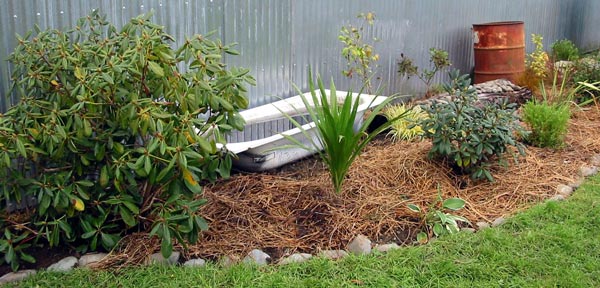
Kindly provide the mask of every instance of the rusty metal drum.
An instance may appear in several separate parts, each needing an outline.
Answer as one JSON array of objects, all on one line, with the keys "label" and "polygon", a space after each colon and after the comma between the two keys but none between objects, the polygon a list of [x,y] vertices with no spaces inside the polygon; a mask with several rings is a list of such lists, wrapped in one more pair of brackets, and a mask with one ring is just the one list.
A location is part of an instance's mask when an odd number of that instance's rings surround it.
[{"label": "rusty metal drum", "polygon": [[514,83],[525,70],[525,39],[524,22],[520,21],[507,21],[503,22],[495,22],[479,24],[473,24],[474,64],[474,83],[480,83],[497,79],[507,79]]}]

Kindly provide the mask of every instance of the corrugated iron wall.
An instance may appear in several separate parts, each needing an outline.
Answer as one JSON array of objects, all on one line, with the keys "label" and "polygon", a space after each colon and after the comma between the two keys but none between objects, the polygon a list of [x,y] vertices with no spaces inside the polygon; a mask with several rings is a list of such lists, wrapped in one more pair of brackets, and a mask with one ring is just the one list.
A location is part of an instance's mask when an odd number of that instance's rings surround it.
[{"label": "corrugated iron wall", "polygon": [[[567,38],[586,48],[597,48],[600,44],[599,17],[595,17],[600,11],[600,0],[530,0],[526,1],[508,0],[495,1],[489,0],[362,0],[124,0],[85,1],[81,0],[3,0],[0,15],[2,30],[0,37],[0,53],[2,60],[6,59],[15,46],[14,33],[23,34],[36,23],[43,27],[70,27],[79,18],[96,8],[107,14],[109,21],[119,27],[133,17],[151,10],[155,11],[154,21],[166,27],[167,31],[180,41],[196,33],[205,34],[213,30],[225,43],[238,42],[241,56],[225,58],[228,64],[250,68],[259,83],[249,91],[252,108],[294,94],[292,82],[306,91],[308,66],[327,80],[333,78],[339,90],[358,85],[340,74],[346,63],[340,54],[342,45],[337,38],[341,27],[348,24],[359,24],[356,14],[373,11],[377,16],[374,27],[368,29],[365,37],[380,39],[373,45],[380,56],[378,72],[385,94],[420,92],[423,87],[415,78],[408,81],[397,76],[396,63],[401,53],[413,58],[419,67],[428,67],[430,46],[448,50],[453,66],[468,74],[473,68],[473,57],[471,24],[511,20],[525,21],[527,35],[534,33],[543,34],[546,47],[556,40]],[[0,93],[4,94],[8,87],[10,68],[5,60],[0,63]],[[0,112],[16,102],[9,97],[0,97]],[[527,51],[533,50],[528,36]]]}]

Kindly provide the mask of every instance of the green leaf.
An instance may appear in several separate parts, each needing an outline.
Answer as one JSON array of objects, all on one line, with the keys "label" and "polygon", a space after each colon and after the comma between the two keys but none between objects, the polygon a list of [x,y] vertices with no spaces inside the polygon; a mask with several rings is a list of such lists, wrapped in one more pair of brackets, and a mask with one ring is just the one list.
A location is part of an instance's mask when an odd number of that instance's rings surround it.
[{"label": "green leaf", "polygon": [[196,215],[194,216],[194,220],[195,222],[197,227],[201,229],[199,230],[205,231],[209,229],[208,224],[204,218],[200,216]]},{"label": "green leaf", "polygon": [[27,157],[27,155],[24,144],[23,143],[18,136],[15,141],[16,147],[19,152],[23,157]]},{"label": "green leaf", "polygon": [[454,210],[454,211],[462,209],[465,205],[465,201],[459,198],[450,198],[443,201],[443,207],[447,209]]},{"label": "green leaf", "polygon": [[123,220],[129,227],[132,227],[136,225],[137,223],[133,216],[131,214],[128,209],[123,206],[120,206],[119,209],[120,215]]},{"label": "green leaf", "polygon": [[139,215],[139,210],[138,206],[131,202],[127,201],[123,201],[122,204],[126,206],[131,212],[137,215],[138,213]]},{"label": "green leaf", "polygon": [[144,172],[145,170],[146,174],[149,174],[151,169],[152,169],[152,165],[151,162],[150,157],[145,157],[144,164]]},{"label": "green leaf", "polygon": [[163,257],[168,258],[172,253],[172,245],[170,232],[168,226],[164,225],[163,224],[163,229],[161,245],[161,253]]},{"label": "green leaf", "polygon": [[114,83],[113,79],[109,74],[103,73],[101,77],[107,82],[111,85],[114,85]]},{"label": "green leaf", "polygon": [[81,235],[81,238],[86,239],[87,239],[95,235],[96,235],[97,231],[90,231],[88,232],[87,232]]},{"label": "green leaf", "polygon": [[439,223],[435,223],[432,228],[433,231],[436,236],[439,236],[443,234],[444,233],[444,229],[442,225]]},{"label": "green leaf", "polygon": [[36,259],[32,256],[23,252],[20,252],[20,259],[21,259],[27,262],[32,263],[36,263]]},{"label": "green leaf", "polygon": [[419,232],[417,235],[417,242],[420,244],[426,244],[428,242],[428,238],[427,234],[423,232]]},{"label": "green leaf", "polygon": [[148,62],[148,66],[153,73],[157,76],[160,77],[164,77],[164,72],[162,68],[159,64],[158,64],[154,62],[150,61]]},{"label": "green leaf", "polygon": [[416,205],[412,204],[408,204],[407,206],[409,209],[410,210],[414,212],[421,213],[421,208]]},{"label": "green leaf", "polygon": [[101,233],[101,240],[104,246],[107,247],[114,247],[116,244],[116,242],[113,236],[107,233]]}]

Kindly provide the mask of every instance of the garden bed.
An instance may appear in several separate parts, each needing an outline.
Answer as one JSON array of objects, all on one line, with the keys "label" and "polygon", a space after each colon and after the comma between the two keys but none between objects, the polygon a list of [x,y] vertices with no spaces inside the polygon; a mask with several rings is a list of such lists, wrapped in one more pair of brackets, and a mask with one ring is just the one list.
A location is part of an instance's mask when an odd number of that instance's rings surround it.
[{"label": "garden bed", "polygon": [[[203,233],[198,243],[189,247],[183,258],[203,257],[214,260],[224,255],[242,257],[255,248],[261,248],[275,259],[297,252],[315,253],[320,250],[344,248],[350,240],[358,234],[363,234],[379,243],[394,242],[407,245],[414,243],[416,234],[422,229],[419,217],[407,208],[407,203],[425,207],[435,200],[439,186],[444,197],[460,197],[467,202],[466,208],[455,213],[469,219],[474,227],[476,222],[490,222],[499,217],[506,217],[555,195],[557,185],[577,182],[580,167],[589,162],[589,157],[600,152],[600,111],[596,108],[575,111],[570,123],[565,147],[561,151],[527,146],[527,155],[515,162],[507,154],[506,165],[495,165],[492,170],[496,182],[474,182],[466,176],[458,176],[449,168],[435,161],[430,161],[427,156],[431,144],[427,141],[419,142],[393,142],[387,137],[381,136],[368,146],[351,168],[341,194],[336,194],[331,185],[326,167],[316,158],[309,158],[270,172],[258,173],[237,173],[227,180],[221,180],[205,187],[204,196],[210,202],[201,211],[210,223],[210,229]],[[160,242],[143,234],[131,234],[121,241],[120,249],[100,263],[103,268],[142,264],[148,255],[160,251]],[[24,265],[24,268],[43,268],[53,261],[48,259],[39,259],[37,264]],[[56,260],[69,254],[64,248],[48,254]],[[9,265],[2,265],[2,272],[10,271]]]},{"label": "garden bed", "polygon": [[[596,108],[575,111],[571,120],[565,146],[561,151],[527,146],[527,156],[519,158],[516,164],[508,154],[505,165],[496,164],[491,170],[496,182],[474,182],[466,176],[458,176],[449,168],[427,158],[430,142],[392,142],[389,138],[381,137],[371,144],[352,166],[341,194],[336,194],[331,186],[327,170],[318,159],[310,158],[268,173],[237,173],[227,180],[221,180],[205,187],[204,196],[210,202],[201,211],[210,223],[210,229],[203,233],[198,243],[189,247],[185,258],[202,257],[212,259],[225,255],[242,257],[255,248],[263,249],[275,259],[297,252],[315,253],[320,250],[344,248],[349,241],[358,234],[363,234],[377,242],[394,242],[402,244],[411,244],[422,227],[419,218],[407,208],[407,204],[416,204],[424,208],[437,197],[438,185],[444,197],[460,197],[467,202],[466,208],[455,213],[469,219],[474,227],[478,221],[490,222],[499,217],[506,217],[555,195],[557,185],[577,182],[580,167],[589,162],[589,157],[600,152],[600,111]],[[123,247],[128,247],[112,260],[104,261],[105,265],[134,264],[147,255],[160,249],[158,241],[148,241],[146,235],[134,234],[123,239]]]}]

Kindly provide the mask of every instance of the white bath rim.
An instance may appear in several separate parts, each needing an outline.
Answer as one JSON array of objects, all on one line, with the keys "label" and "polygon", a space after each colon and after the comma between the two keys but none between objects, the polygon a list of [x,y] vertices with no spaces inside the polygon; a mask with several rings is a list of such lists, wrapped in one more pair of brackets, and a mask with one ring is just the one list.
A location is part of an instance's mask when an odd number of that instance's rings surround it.
[{"label": "white bath rim", "polygon": [[[300,94],[292,97],[239,112],[242,117],[246,122],[246,125],[250,125],[285,118],[284,113],[291,117],[306,114],[307,110]],[[294,128],[271,136],[256,140],[240,142],[228,143],[225,145],[228,150],[236,154],[239,154],[252,149],[261,148],[272,149],[269,144],[278,142],[285,138],[283,135],[293,136],[299,134],[303,137],[302,131],[311,131],[315,126],[315,122],[302,125],[302,130],[298,128]],[[353,93],[337,90],[336,94],[339,103],[344,101],[345,97],[350,94],[354,101],[358,97],[360,97],[357,117],[354,124],[356,131],[362,124],[364,111],[377,106],[387,99],[387,96],[379,96],[367,94]],[[308,103],[312,103],[311,91],[303,94]],[[331,92],[330,90],[324,90],[328,97]]]}]

